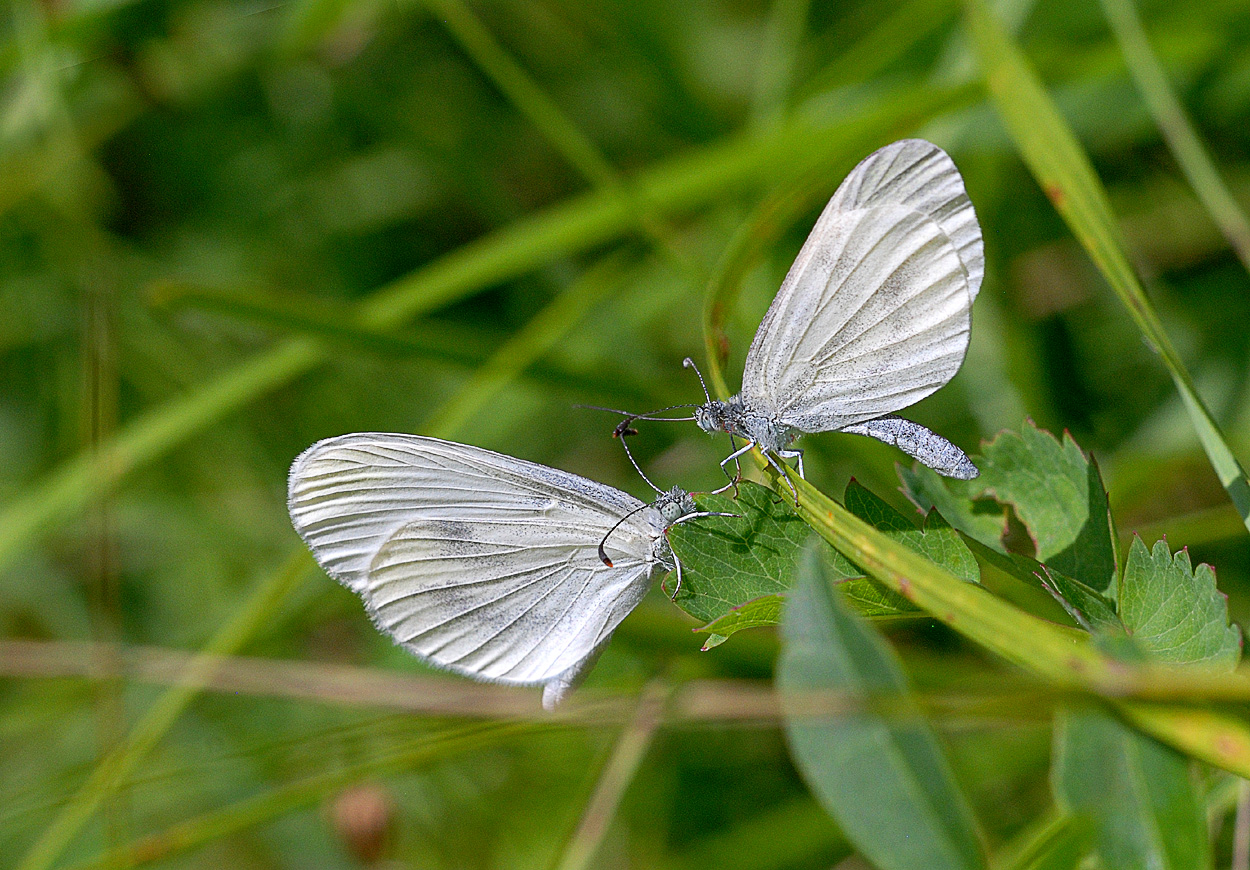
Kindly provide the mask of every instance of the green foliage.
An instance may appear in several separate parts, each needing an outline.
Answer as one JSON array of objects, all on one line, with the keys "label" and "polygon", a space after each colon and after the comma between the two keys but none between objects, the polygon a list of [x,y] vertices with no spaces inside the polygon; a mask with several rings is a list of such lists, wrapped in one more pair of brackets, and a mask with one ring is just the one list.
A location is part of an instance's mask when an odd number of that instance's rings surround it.
[{"label": "green foliage", "polygon": [[[669,531],[670,543],[683,564],[682,588],[673,600],[691,615],[708,623],[698,630],[709,634],[704,650],[719,645],[737,630],[778,624],[784,594],[793,584],[794,567],[811,530],[775,492],[748,481],[740,483],[737,500],[721,495],[699,495],[699,508],[738,516],[706,518],[676,526]],[[960,536],[935,514],[929,517],[923,529],[853,480],[846,489],[846,505],[851,512],[894,540],[934,561],[961,579],[974,583],[980,578],[976,560]],[[827,548],[823,551],[832,577],[838,578],[842,593],[861,615],[871,618],[918,615],[921,611],[901,596],[869,578],[842,554]]]},{"label": "green foliage", "polygon": [[1228,624],[1226,598],[1217,590],[1215,573],[1210,565],[1202,564],[1193,570],[1187,549],[1171,554],[1166,541],[1159,541],[1149,550],[1139,538],[1134,537],[1128,556],[1120,593],[1120,613],[1126,630],[1149,655],[1162,661],[1210,666],[1223,669],[1233,668],[1240,658],[1241,634],[1238,626]]},{"label": "green foliage", "polygon": [[[25,868],[164,866],[323,867],[364,860],[352,789],[374,790],[383,864],[445,868],[631,864],[677,869],[836,866],[854,853],[904,855],[898,837],[925,835],[955,861],[978,861],[980,828],[999,868],[1073,867],[1097,851],[1106,865],[1229,866],[1228,844],[1194,821],[1232,807],[1202,790],[1214,766],[1250,776],[1249,682],[1236,663],[1250,580],[1245,531],[1250,492],[1238,461],[1250,412],[1250,305],[1243,259],[1250,37],[1241,4],[1100,4],[1003,4],[870,0],[854,4],[610,2],[391,4],[351,0],[242,6],[222,0],[99,3],[16,0],[0,18],[0,457],[1,855]],[[805,437],[808,480],[798,494],[743,484],[741,501],[706,500],[745,518],[699,521],[670,532],[687,574],[677,610],[657,591],[622,624],[584,688],[555,717],[538,720],[536,693],[428,673],[374,630],[354,597],[309,567],[285,511],[283,482],[292,457],[319,437],[364,429],[437,433],[568,469],[637,493],[644,489],[590,404],[641,410],[690,402],[700,391],[679,360],[704,348],[710,387],[733,390],[752,333],[815,216],[846,170],[875,147],[912,134],[934,138],[959,164],[985,231],[988,267],[966,363],[953,383],[907,413],[968,449],[984,438],[981,479],[950,482],[921,467],[898,472],[922,518],[890,507],[899,452],[861,437]],[[795,773],[770,685],[779,614],[810,603],[806,659],[823,677],[873,675],[888,695],[806,723],[852,742],[808,741],[825,785],[809,791]],[[667,486],[718,487],[723,445],[687,425],[650,425],[633,442],[643,469]],[[825,538],[819,590],[794,598],[794,566],[813,527]],[[849,845],[812,795],[824,787],[860,822]],[[827,759],[871,738],[884,747],[831,769]],[[1120,552],[1105,490],[1121,525],[1141,534]],[[916,814],[888,805],[887,786]]]},{"label": "green foliage", "polygon": [[961,538],[939,515],[928,514],[923,528],[919,528],[887,503],[853,480],[845,492],[845,506],[855,515],[897,542],[922,555],[960,579],[973,583],[979,582],[979,568],[973,555]]},{"label": "green foliage", "polygon": [[[798,552],[811,532],[776,493],[757,484],[742,482],[736,500],[723,495],[705,495],[698,497],[699,507],[704,510],[738,514],[731,517],[709,517],[674,526],[668,533],[671,546],[683,565],[682,586],[674,600],[688,614],[709,623],[722,618],[736,608],[761,597],[785,592],[791,585]],[[726,623],[718,632],[727,635],[731,631]]]},{"label": "green foliage", "polygon": [[1096,850],[1105,867],[1177,870],[1210,866],[1210,856],[1206,820],[1188,760],[1180,753],[1132,730],[1103,713],[1069,713],[1061,718],[1056,734],[1056,752],[1052,777],[1057,802],[1068,809],[1094,819]]},{"label": "green foliage", "polygon": [[[985,867],[985,858],[973,816],[933,732],[911,700],[900,664],[882,639],[840,602],[817,540],[806,548],[794,591],[786,607],[782,650],[777,679],[786,711],[786,731],[796,763],[809,784],[852,843],[874,864],[884,870],[948,870]],[[831,703],[834,712],[820,716],[820,703]]]},{"label": "green foliage", "polygon": [[980,483],[983,493],[1012,508],[1032,536],[1037,559],[1101,592],[1110,587],[1116,568],[1107,497],[1097,467],[1082,452],[1068,433],[1064,433],[1062,444],[1051,435],[1038,429],[1028,420],[1019,433],[1004,432],[983,448]]}]

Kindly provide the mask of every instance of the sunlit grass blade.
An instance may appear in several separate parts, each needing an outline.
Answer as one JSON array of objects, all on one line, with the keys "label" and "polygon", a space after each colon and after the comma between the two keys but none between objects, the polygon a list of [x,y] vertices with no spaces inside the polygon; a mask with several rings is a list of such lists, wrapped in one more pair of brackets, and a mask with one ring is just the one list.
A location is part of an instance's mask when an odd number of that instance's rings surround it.
[{"label": "sunlit grass blade", "polygon": [[222,657],[232,655],[263,626],[269,622],[291,592],[310,572],[313,565],[311,557],[301,550],[255,589],[240,609],[221,627],[189,665],[182,682],[168,689],[147,710],[131,731],[125,743],[104,758],[63,809],[29,849],[17,866],[21,870],[42,870],[52,865],[100,805],[154,748],[208,682]]},{"label": "sunlit grass blade", "polygon": [[1151,47],[1133,0],[1101,0],[1104,11],[1123,52],[1127,65],[1148,108],[1174,157],[1194,191],[1244,266],[1250,271],[1250,221],[1225,184],[1189,116],[1169,83],[1165,70]]},{"label": "sunlit grass blade", "polygon": [[1180,393],[1200,441],[1212,465],[1244,523],[1250,528],[1250,483],[1198,393],[1190,375],[1167,334],[1125,254],[1120,232],[1104,189],[1085,152],[1019,49],[981,0],[967,0],[967,19],[991,96],[1023,158],[1044,191],[1126,307],[1149,344],[1159,353]]},{"label": "sunlit grass blade", "polygon": [[372,778],[397,774],[466,751],[498,743],[503,738],[547,727],[533,723],[476,723],[417,739],[413,747],[289,784],[187,820],[108,852],[98,858],[73,866],[75,870],[117,870],[169,859],[211,842],[267,822],[316,803],[344,787]]},{"label": "sunlit grass blade", "polygon": [[[109,490],[137,468],[153,461],[230,413],[327,360],[326,346],[309,338],[296,338],[235,367],[187,394],[142,414],[120,428],[115,438],[101,447],[98,461],[86,452],[73,457],[41,479],[30,484],[0,512],[0,571],[39,533],[79,512],[92,497]],[[862,142],[876,140],[890,131],[907,129],[938,112],[970,99],[971,88],[940,92],[905,91],[831,125],[799,120],[758,137],[739,137],[657,166],[637,178],[636,187],[659,216],[688,212],[740,190],[802,172],[837,155],[859,154]],[[614,194],[590,193],[530,216],[462,247],[378,291],[358,309],[359,325],[372,329],[387,329],[565,256],[586,250],[629,231],[634,225],[633,212]]]}]

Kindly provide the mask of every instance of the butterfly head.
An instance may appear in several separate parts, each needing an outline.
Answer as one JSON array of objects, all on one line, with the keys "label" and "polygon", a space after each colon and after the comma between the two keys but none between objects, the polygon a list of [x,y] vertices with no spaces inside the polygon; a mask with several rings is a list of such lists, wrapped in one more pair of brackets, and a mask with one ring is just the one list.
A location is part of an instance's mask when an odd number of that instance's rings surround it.
[{"label": "butterfly head", "polygon": [[659,511],[667,525],[671,526],[683,517],[698,511],[698,508],[693,498],[689,493],[678,486],[674,487],[662,495],[653,504]]}]

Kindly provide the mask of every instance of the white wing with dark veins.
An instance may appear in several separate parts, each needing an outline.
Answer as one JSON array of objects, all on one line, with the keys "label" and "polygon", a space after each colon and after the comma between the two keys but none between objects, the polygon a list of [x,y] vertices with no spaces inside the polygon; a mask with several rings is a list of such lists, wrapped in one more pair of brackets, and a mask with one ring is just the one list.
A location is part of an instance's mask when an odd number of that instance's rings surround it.
[{"label": "white wing with dark veins", "polygon": [[[361,596],[374,623],[411,651],[435,665],[481,679],[520,684],[558,684],[585,669],[616,627],[646,593],[653,575],[664,567],[652,557],[652,543],[665,526],[658,512],[623,492],[565,472],[466,445],[413,435],[361,433],[320,441],[295,460],[290,476],[289,508],[295,527],[326,572]],[[601,563],[596,550],[607,531],[633,510],[606,543],[613,567]]]},{"label": "white wing with dark veins", "polygon": [[980,287],[984,266],[981,232],[958,170],[941,148],[920,140],[902,140],[871,154],[850,173],[820,216],[757,331],[746,360],[742,394],[749,405],[805,432],[830,431],[891,413],[917,402],[949,381],[962,363],[968,344],[971,305]]}]

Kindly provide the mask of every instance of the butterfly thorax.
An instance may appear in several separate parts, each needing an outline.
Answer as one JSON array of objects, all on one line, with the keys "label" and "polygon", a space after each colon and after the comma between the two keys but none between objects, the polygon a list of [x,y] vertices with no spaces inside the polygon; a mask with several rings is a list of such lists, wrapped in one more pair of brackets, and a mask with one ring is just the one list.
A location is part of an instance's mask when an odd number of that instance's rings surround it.
[{"label": "butterfly thorax", "polygon": [[763,450],[774,452],[786,449],[799,435],[799,431],[783,423],[774,416],[752,407],[739,395],[727,400],[714,400],[696,408],[694,414],[696,423],[707,433],[722,432],[753,442]]}]

